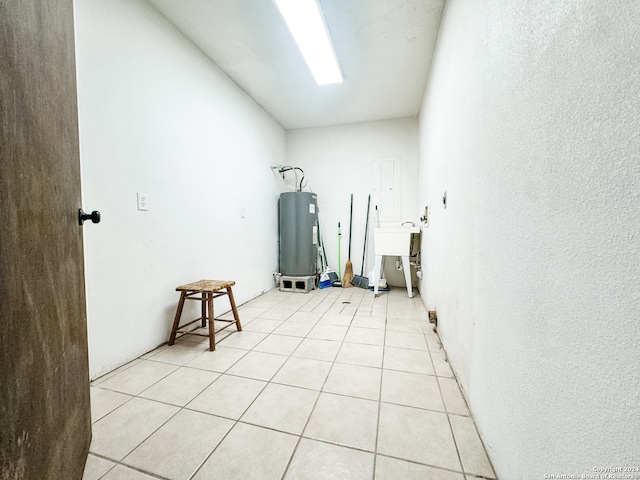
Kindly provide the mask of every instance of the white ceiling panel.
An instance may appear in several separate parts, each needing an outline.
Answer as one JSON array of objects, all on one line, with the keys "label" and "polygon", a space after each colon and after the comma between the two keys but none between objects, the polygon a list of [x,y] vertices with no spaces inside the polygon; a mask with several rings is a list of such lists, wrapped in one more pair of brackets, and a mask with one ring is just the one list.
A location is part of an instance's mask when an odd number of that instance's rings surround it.
[{"label": "white ceiling panel", "polygon": [[444,0],[319,0],[345,78],[344,83],[320,86],[316,85],[281,16],[272,0],[148,0],[180,31],[196,45],[236,83],[287,129],[293,129],[407,117],[418,114],[425,87],[443,7]]}]

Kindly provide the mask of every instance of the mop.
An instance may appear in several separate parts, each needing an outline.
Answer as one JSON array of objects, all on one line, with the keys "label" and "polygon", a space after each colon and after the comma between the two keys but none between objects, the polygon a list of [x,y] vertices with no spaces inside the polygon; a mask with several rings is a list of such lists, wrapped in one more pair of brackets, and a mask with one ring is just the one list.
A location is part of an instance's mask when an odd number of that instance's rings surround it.
[{"label": "mop", "polygon": [[360,275],[355,275],[351,282],[353,286],[359,287],[365,289],[369,289],[369,279],[363,275],[364,271],[365,263],[366,250],[369,220],[370,206],[371,195],[369,193],[368,197],[367,212],[365,228],[365,232],[363,250],[363,255],[362,260],[361,271]]},{"label": "mop", "polygon": [[340,265],[341,243],[341,237],[340,222],[338,222],[338,273],[336,277],[335,276],[336,280],[333,281],[332,285],[335,287],[342,287],[342,283],[340,281]]}]

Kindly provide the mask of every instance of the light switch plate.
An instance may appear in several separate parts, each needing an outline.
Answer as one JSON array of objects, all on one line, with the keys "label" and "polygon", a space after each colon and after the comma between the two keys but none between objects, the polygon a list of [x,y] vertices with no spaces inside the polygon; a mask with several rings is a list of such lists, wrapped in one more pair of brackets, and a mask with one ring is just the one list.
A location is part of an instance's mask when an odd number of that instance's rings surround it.
[{"label": "light switch plate", "polygon": [[148,195],[145,193],[137,193],[137,209],[140,211],[147,211],[148,209]]}]

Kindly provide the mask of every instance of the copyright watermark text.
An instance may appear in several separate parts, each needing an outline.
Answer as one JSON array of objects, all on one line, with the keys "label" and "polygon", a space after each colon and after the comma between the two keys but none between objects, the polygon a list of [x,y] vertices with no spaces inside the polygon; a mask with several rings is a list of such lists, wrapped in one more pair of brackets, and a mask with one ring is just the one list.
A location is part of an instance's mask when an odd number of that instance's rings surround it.
[{"label": "copyright watermark text", "polygon": [[596,466],[591,469],[591,472],[587,473],[566,473],[544,474],[543,478],[546,480],[584,480],[588,479],[599,480],[640,480],[640,467],[636,466],[610,467],[612,466]]}]

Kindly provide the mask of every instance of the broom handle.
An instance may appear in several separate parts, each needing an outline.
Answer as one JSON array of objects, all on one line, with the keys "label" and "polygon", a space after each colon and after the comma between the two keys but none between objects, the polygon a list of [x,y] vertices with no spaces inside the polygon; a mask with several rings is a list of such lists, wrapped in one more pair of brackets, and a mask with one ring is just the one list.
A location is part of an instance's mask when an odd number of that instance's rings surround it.
[{"label": "broom handle", "polygon": [[327,261],[325,248],[322,236],[322,233],[319,220],[319,216],[317,219],[318,233],[318,238],[319,246],[321,247],[322,251],[321,260],[323,259],[324,260],[323,267],[324,268],[328,267],[328,261]]},{"label": "broom handle", "polygon": [[341,277],[341,273],[340,268],[341,258],[340,260],[341,254],[341,237],[340,222],[338,222],[338,278],[340,281]]},{"label": "broom handle", "polygon": [[353,194],[351,194],[350,218],[350,220],[349,239],[348,258],[350,261],[351,259],[351,246],[352,228],[353,208]]},{"label": "broom handle", "polygon": [[368,197],[367,212],[366,220],[365,233],[364,239],[363,254],[361,269],[361,276],[363,276],[364,272],[365,259],[366,251],[367,240],[368,228],[369,220],[371,195],[369,193]]},{"label": "broom handle", "polygon": [[318,219],[317,222],[317,231],[318,253],[319,258],[320,256],[321,268],[323,272],[325,269],[325,263],[323,257],[323,249],[321,235],[320,224]]}]

